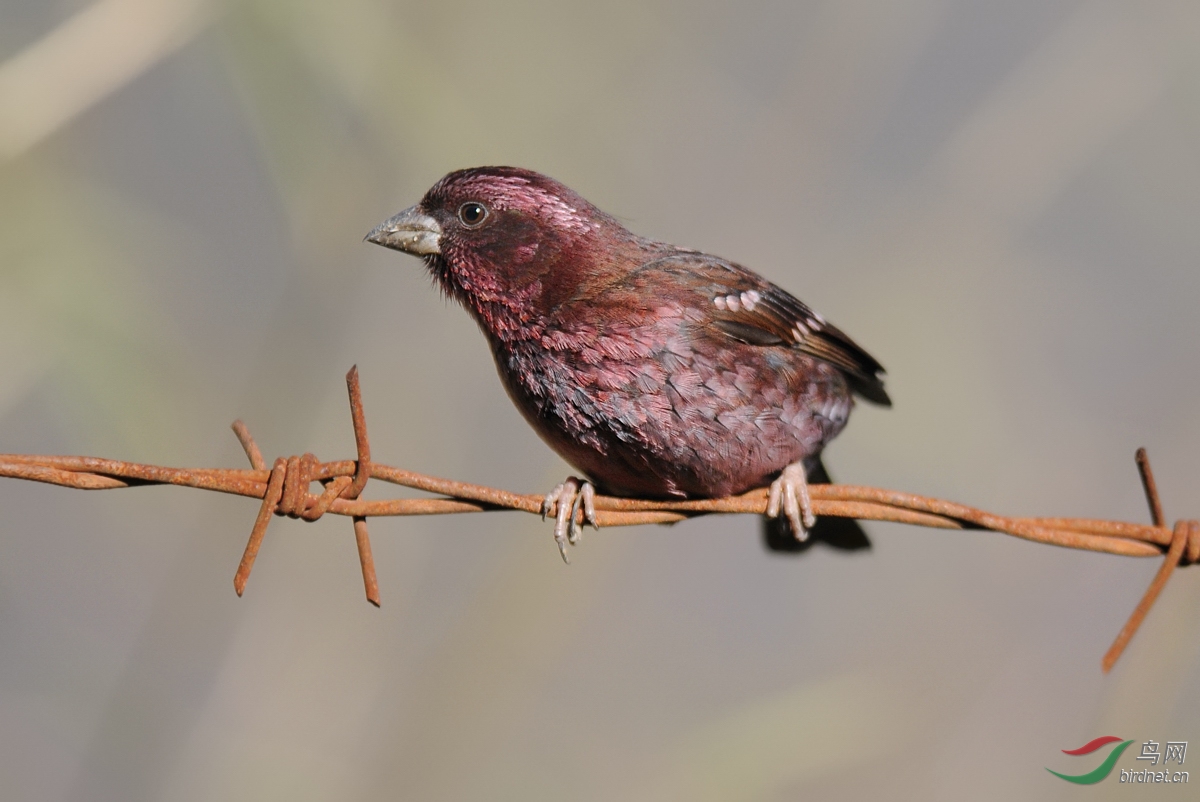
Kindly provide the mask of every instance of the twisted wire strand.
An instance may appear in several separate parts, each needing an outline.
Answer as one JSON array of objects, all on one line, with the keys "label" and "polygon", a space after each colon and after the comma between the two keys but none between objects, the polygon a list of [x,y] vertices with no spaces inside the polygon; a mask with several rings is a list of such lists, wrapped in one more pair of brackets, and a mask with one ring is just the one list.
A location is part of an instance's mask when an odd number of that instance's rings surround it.
[{"label": "twisted wire strand", "polygon": [[[313,522],[327,513],[351,516],[368,602],[380,606],[380,597],[366,520],[377,516],[431,515],[510,510],[541,515],[544,495],[523,494],[426,475],[372,461],[356,366],[346,375],[358,459],[322,462],[310,453],[275,460],[269,469],[246,425],[239,419],[232,427],[250,461],[251,469],[174,468],[90,457],[0,454],[0,476],[93,490],[152,485],[177,485],[262,499],[260,509],[234,580],[236,594],[243,594],[271,518],[277,514]],[[1145,449],[1138,449],[1136,459],[1152,520],[1150,525],[1095,519],[1002,516],[958,503],[891,490],[851,485],[812,485],[810,489],[815,515],[895,522],[934,528],[988,530],[1048,545],[1134,557],[1163,557],[1162,567],[1102,661],[1103,671],[1110,671],[1148,613],[1176,566],[1200,563],[1200,522],[1185,519],[1168,528]],[[760,488],[735,497],[672,501],[595,496],[596,521],[602,527],[674,522],[702,515],[721,513],[766,513],[767,489]],[[434,498],[367,500],[360,497],[370,478],[438,495]],[[323,485],[320,494],[311,492],[313,482]],[[578,524],[582,524],[582,511],[576,512]]]}]

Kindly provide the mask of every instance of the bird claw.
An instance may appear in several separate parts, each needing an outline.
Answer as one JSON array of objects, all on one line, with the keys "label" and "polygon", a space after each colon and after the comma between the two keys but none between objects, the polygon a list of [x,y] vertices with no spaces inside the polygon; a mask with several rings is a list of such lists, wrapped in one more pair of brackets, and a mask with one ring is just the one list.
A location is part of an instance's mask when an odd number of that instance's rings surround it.
[{"label": "bird claw", "polygon": [[805,469],[802,463],[793,463],[785,468],[777,479],[770,485],[766,515],[771,518],[779,517],[782,508],[797,541],[802,542],[807,540],[809,531],[816,524],[816,517],[813,512]]},{"label": "bird claw", "polygon": [[576,521],[576,515],[581,508],[583,512],[583,522],[591,525],[598,530],[595,507],[595,490],[590,482],[574,477],[568,477],[545,496],[541,508],[543,521],[550,513],[555,515],[554,537],[564,561],[569,564],[565,546],[577,544],[582,535],[582,529]]}]

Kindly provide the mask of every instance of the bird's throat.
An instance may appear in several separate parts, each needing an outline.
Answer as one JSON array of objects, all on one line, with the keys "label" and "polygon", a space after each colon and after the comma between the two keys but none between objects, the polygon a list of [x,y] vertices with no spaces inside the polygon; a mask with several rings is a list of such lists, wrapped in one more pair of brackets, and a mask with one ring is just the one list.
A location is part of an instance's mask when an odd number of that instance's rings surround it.
[{"label": "bird's throat", "polygon": [[544,322],[536,304],[542,290],[540,280],[523,287],[503,287],[491,272],[459,268],[439,256],[429,261],[430,270],[442,290],[457,301],[470,313],[490,340],[499,343],[509,343],[540,338],[545,328]]}]

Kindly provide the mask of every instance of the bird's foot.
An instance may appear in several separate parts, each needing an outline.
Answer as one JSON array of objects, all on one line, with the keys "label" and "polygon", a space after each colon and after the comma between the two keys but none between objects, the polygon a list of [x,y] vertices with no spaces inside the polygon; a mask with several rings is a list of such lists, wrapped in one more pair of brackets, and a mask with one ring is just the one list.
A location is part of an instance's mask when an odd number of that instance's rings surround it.
[{"label": "bird's foot", "polygon": [[581,537],[582,529],[576,521],[576,514],[582,507],[583,515],[583,522],[599,530],[595,509],[595,490],[590,482],[572,476],[556,486],[544,499],[541,510],[543,520],[549,515],[555,515],[554,537],[564,561],[569,564],[566,549],[567,544],[575,545]]},{"label": "bird's foot", "polygon": [[786,467],[778,478],[770,485],[766,514],[770,519],[780,516],[781,508],[791,527],[793,534],[800,543],[808,539],[808,531],[816,524],[816,517],[813,511],[804,464],[797,462]]}]

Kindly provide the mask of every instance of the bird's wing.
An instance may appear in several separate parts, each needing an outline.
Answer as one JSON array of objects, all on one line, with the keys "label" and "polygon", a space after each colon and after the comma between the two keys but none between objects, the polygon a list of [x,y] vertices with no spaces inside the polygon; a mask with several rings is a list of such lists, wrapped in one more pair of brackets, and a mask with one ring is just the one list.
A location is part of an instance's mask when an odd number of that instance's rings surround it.
[{"label": "bird's wing", "polygon": [[885,371],[879,363],[845,334],[788,292],[737,264],[699,253],[679,252],[648,263],[634,273],[641,279],[649,278],[648,273],[658,272],[677,276],[680,282],[702,296],[701,301],[709,303],[712,325],[731,338],[752,345],[790,347],[836,366],[846,374],[853,390],[867,400],[886,406],[892,405],[880,377]]}]

